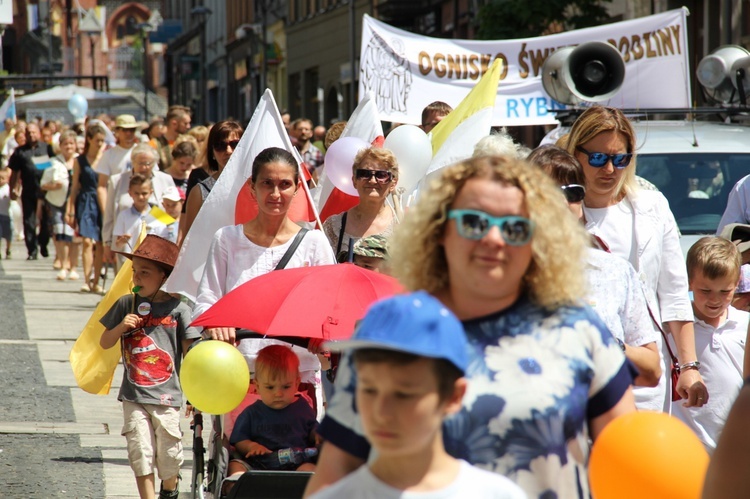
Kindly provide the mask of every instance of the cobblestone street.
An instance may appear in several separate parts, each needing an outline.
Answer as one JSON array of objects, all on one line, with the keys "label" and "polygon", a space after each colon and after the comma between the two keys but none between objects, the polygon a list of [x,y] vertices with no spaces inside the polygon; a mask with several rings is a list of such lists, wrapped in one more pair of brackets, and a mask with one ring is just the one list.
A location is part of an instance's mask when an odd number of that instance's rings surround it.
[{"label": "cobblestone street", "polygon": [[[101,297],[79,292],[81,281],[57,281],[52,267],[53,257],[27,262],[24,243],[14,242],[12,260],[0,260],[0,415],[0,475],[4,486],[0,497],[17,498],[134,498],[138,496],[134,478],[128,464],[124,438],[120,434],[122,415],[117,397],[122,371],[118,366],[110,395],[96,397],[77,388],[68,360],[70,349]],[[183,418],[185,453],[180,496],[188,497],[192,460],[191,432],[188,419]]]}]

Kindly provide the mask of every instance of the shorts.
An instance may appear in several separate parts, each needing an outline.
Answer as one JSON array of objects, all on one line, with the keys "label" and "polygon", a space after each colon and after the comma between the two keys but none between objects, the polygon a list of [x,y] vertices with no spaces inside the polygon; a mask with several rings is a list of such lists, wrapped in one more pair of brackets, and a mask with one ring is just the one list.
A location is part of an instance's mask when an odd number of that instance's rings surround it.
[{"label": "shorts", "polygon": [[129,463],[136,477],[151,475],[156,468],[160,480],[168,479],[178,475],[183,461],[182,433],[180,427],[180,408],[149,404],[140,404],[127,401],[123,401],[124,424],[121,434],[126,437]]},{"label": "shorts", "polygon": [[9,215],[0,215],[0,239],[4,239],[8,241],[12,240],[11,219]]}]

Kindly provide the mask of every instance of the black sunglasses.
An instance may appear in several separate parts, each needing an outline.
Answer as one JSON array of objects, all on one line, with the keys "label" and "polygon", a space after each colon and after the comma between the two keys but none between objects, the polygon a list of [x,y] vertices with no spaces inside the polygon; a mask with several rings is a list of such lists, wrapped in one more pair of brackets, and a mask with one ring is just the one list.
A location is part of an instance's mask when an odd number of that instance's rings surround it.
[{"label": "black sunglasses", "polygon": [[357,169],[355,173],[356,179],[361,180],[366,180],[368,181],[374,177],[378,183],[384,184],[390,182],[392,179],[392,174],[390,171],[380,170]]},{"label": "black sunglasses", "polygon": [[581,185],[577,184],[569,184],[561,187],[568,203],[578,203],[582,202],[585,196],[585,187]]},{"label": "black sunglasses", "polygon": [[613,165],[615,168],[622,169],[628,166],[631,160],[633,155],[632,153],[610,154],[599,152],[590,152],[579,145],[576,149],[588,156],[588,162],[590,166],[598,168],[603,167],[611,160]]},{"label": "black sunglasses", "polygon": [[225,151],[227,147],[228,146],[229,146],[234,150],[236,149],[239,143],[239,140],[233,140],[231,141],[220,141],[213,145],[213,149],[216,151]]}]

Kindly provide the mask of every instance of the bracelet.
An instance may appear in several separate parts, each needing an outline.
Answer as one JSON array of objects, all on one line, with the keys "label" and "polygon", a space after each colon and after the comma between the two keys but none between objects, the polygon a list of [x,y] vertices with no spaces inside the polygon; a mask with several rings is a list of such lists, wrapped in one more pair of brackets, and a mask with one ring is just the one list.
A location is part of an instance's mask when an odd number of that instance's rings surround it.
[{"label": "bracelet", "polygon": [[698,361],[691,361],[693,362],[688,362],[681,365],[679,367],[680,372],[691,369],[700,370],[702,364]]}]

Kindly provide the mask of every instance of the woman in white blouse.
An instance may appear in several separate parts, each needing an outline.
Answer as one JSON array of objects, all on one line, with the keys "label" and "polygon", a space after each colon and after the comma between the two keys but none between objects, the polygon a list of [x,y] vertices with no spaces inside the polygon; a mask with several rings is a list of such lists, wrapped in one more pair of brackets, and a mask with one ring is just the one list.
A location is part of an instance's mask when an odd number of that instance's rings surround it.
[{"label": "woman in white blouse", "polygon": [[[207,310],[225,294],[251,279],[275,270],[298,236],[302,238],[285,267],[290,268],[331,264],[336,262],[326,236],[319,229],[300,234],[301,227],[288,218],[287,214],[293,199],[300,187],[299,168],[293,156],[286,150],[273,147],[264,150],[254,159],[249,185],[258,204],[258,215],[253,219],[241,225],[223,227],[214,235],[203,275],[199,285],[194,310],[194,319]],[[321,367],[317,357],[303,348],[294,347],[301,361],[300,368],[303,383]],[[243,340],[238,347],[246,357],[252,371],[258,350],[277,341],[276,340]],[[235,342],[235,328],[211,328],[206,331],[211,338],[231,343]]]},{"label": "woman in white blouse", "polygon": [[[665,197],[659,192],[639,189],[636,181],[635,170],[636,135],[631,123],[619,109],[594,105],[581,114],[572,127],[570,133],[557,143],[576,157],[582,165],[586,181],[586,191],[583,208],[587,230],[595,236],[602,247],[630,262],[645,285],[648,305],[656,320],[665,325],[664,329],[674,340],[678,361],[682,367],[676,389],[687,407],[700,407],[707,403],[709,395],[698,369],[693,328],[693,313],[688,294],[687,273],[679,243],[678,227]],[[658,406],[654,405],[654,410],[668,410],[666,383],[662,382],[655,390],[660,392]]]}]

